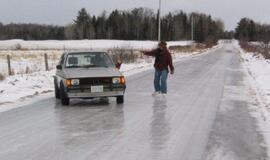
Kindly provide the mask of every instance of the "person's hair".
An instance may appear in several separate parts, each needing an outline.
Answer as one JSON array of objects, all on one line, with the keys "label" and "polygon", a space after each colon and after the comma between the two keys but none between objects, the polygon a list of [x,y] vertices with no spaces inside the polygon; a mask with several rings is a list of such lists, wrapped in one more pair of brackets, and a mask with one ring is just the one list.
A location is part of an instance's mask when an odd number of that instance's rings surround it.
[{"label": "person's hair", "polygon": [[168,44],[164,41],[160,41],[158,45],[159,46],[161,46],[166,47],[167,45]]}]

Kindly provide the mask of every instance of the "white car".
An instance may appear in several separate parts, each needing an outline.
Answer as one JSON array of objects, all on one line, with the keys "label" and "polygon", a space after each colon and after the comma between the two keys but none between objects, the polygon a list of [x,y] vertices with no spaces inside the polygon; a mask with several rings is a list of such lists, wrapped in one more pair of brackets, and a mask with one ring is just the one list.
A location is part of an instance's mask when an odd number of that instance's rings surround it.
[{"label": "white car", "polygon": [[74,52],[64,53],[61,57],[61,59],[56,67],[57,69],[55,77],[54,75],[55,96],[58,100],[60,97],[62,105],[69,105],[70,99],[73,98],[84,98],[107,97],[116,97],[116,101],[119,105],[124,102],[124,95],[126,87],[126,82],[125,78],[116,67],[109,55],[105,52]]}]

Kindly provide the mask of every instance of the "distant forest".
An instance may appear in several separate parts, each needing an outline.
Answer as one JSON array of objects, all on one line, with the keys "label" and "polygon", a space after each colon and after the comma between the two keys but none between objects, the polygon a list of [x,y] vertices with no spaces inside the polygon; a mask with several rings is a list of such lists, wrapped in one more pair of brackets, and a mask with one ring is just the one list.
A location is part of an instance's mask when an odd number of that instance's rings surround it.
[{"label": "distant forest", "polygon": [[[13,23],[4,25],[0,22],[0,40],[14,39],[35,40],[46,40],[51,39],[62,40],[95,39],[111,39],[134,40],[157,40],[158,29],[158,13],[156,13],[152,10],[147,8],[135,8],[131,10],[125,10],[123,11],[115,10],[108,14],[104,11],[100,16],[90,15],[83,7],[78,13],[71,24],[64,26],[60,26],[37,24],[15,24]],[[247,18],[243,18],[238,24],[238,26],[235,31],[228,32],[224,30],[224,25],[222,21],[217,19],[214,19],[209,15],[198,13],[192,13],[188,14],[182,11],[178,11],[174,12],[170,12],[161,18],[161,39],[166,41],[177,40],[191,40],[191,23],[193,18],[194,34],[194,40],[198,42],[210,43],[215,42],[219,39],[233,38],[234,37],[238,39],[250,41],[261,41],[267,39],[270,32],[270,26],[258,24]]]},{"label": "distant forest", "polygon": [[240,40],[243,41],[257,41],[267,43],[269,43],[270,39],[270,25],[266,24],[262,24],[255,22],[251,19],[247,18],[242,18],[244,19],[241,19],[235,31],[235,38]]}]

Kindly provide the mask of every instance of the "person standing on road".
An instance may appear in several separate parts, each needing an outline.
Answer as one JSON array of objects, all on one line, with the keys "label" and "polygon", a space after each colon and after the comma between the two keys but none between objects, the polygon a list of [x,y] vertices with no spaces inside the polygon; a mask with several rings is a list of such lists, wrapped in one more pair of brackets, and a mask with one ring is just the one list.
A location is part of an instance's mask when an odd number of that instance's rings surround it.
[{"label": "person standing on road", "polygon": [[155,92],[152,94],[153,96],[161,94],[167,94],[167,79],[169,71],[170,68],[170,74],[174,74],[174,68],[172,60],[171,54],[167,48],[167,44],[165,41],[161,41],[158,45],[158,48],[151,51],[142,51],[143,54],[148,56],[152,56],[155,57],[155,61],[154,65],[155,71],[154,80],[154,84]]}]

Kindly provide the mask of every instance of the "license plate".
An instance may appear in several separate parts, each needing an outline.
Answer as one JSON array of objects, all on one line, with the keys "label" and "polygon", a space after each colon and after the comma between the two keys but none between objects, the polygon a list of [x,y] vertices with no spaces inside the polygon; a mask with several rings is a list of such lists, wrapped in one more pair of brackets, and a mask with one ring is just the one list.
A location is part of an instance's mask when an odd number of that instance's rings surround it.
[{"label": "license plate", "polygon": [[103,92],[103,86],[102,85],[100,86],[91,86],[91,91],[92,93]]}]

